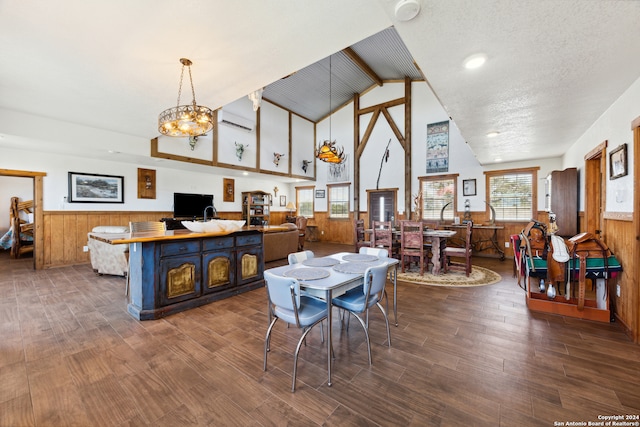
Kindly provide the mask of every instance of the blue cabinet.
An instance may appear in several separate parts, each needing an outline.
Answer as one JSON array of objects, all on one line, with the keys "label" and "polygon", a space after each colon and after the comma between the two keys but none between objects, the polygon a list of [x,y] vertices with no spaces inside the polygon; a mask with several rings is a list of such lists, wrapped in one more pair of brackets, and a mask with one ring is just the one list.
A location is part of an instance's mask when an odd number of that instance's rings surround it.
[{"label": "blue cabinet", "polygon": [[155,319],[174,313],[192,308],[263,286],[264,259],[263,252],[263,237],[261,232],[253,230],[246,230],[223,236],[193,238],[193,233],[185,233],[182,239],[163,240],[160,236],[158,240],[130,243],[130,258],[131,274],[130,278],[131,298],[127,311],[138,320]]}]

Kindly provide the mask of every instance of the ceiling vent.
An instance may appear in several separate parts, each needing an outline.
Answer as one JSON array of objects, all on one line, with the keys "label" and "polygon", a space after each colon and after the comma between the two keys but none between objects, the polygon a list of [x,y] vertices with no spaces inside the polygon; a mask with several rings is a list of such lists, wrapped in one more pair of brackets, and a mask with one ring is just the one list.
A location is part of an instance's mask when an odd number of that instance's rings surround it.
[{"label": "ceiling vent", "polygon": [[218,114],[218,123],[233,127],[239,129],[249,132],[253,131],[255,127],[255,122],[251,120],[233,114],[219,109]]}]

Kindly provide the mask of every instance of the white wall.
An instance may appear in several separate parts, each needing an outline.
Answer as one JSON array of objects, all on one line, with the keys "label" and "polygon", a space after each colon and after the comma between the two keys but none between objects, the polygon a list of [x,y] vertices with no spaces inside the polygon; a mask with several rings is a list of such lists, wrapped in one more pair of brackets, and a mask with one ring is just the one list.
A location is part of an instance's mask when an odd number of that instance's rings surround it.
[{"label": "white wall", "polygon": [[[607,155],[606,211],[619,212],[633,212],[634,184],[633,178],[634,172],[633,155],[634,151],[633,136],[631,125],[632,120],[640,116],[640,78],[633,83],[571,147],[564,156],[564,167],[576,167],[581,168],[584,164],[584,156],[603,141],[608,140]],[[625,143],[627,144],[628,175],[613,180],[609,180],[609,154],[612,150]],[[580,209],[584,211],[585,177],[581,172],[580,177]]]},{"label": "white wall", "polygon": [[[44,180],[44,210],[131,210],[172,211],[173,192],[213,193],[218,211],[241,211],[241,191],[263,190],[271,193],[276,185],[280,190],[277,194],[295,202],[295,186],[314,184],[317,189],[327,189],[328,164],[315,160],[317,181],[283,182],[282,176],[249,172],[246,176],[237,176],[237,172],[227,175],[223,169],[150,157],[149,139],[121,134],[14,112],[2,110],[0,116],[0,132],[7,133],[22,131],[21,135],[1,143],[0,168],[39,171],[48,173]],[[263,121],[268,117],[288,128],[288,116],[271,104],[264,103],[265,115],[260,120],[266,131],[261,135],[260,166],[276,173],[289,173],[288,156],[292,158],[291,172],[295,175],[303,175],[298,163],[313,155],[313,146],[330,137],[343,147],[348,157],[348,182],[353,183],[353,103],[349,104],[316,126],[316,142],[312,141],[313,125],[294,122],[294,153],[287,152],[279,168],[273,165],[273,151],[282,152],[289,150],[286,135]],[[383,119],[378,122],[364,151],[361,163],[360,210],[366,210],[366,190],[376,188],[381,161],[387,143],[391,138],[389,162],[382,165],[379,188],[399,188],[397,205],[402,214],[404,206],[404,153],[387,122]],[[451,122],[449,137],[449,173],[458,173],[458,208],[463,207],[462,184],[463,179],[477,179],[477,195],[469,197],[472,211],[486,211],[484,170],[541,166],[538,177],[541,181],[550,171],[564,168],[560,159],[546,159],[481,167],[455,124]],[[411,195],[418,192],[418,178],[426,175],[426,133],[428,124],[446,120],[448,116],[425,82],[414,82],[412,86],[412,158]],[[125,204],[66,203],[69,171],[123,176],[125,180]],[[250,141],[255,141],[255,133],[243,133],[250,145],[241,163],[236,159],[234,142],[238,136],[221,126],[219,155],[233,165],[255,167],[257,150]],[[388,83],[361,96],[361,108],[374,105],[404,96],[404,83]],[[157,199],[137,199],[137,167],[156,169]],[[79,155],[34,152],[30,143],[44,138],[53,149],[71,144]],[[235,202],[222,202],[222,180],[226,176],[235,179]],[[228,107],[236,113],[250,114],[250,103],[239,100]],[[404,121],[404,106],[389,109],[394,121],[401,126]],[[316,200],[316,211],[327,211],[327,197]],[[539,183],[538,209],[544,209],[544,186]],[[279,197],[274,202],[272,211],[286,211],[279,203]],[[121,152],[113,158],[104,156],[108,149]],[[184,140],[176,139],[182,150],[190,151]],[[367,120],[363,119],[360,132],[365,132]],[[640,84],[636,83],[634,95],[638,96]],[[202,145],[209,147],[209,139]],[[630,119],[625,119],[627,130]]]},{"label": "white wall", "polygon": [[[449,173],[458,173],[457,205],[459,210],[463,209],[465,199],[470,199],[471,211],[486,211],[485,170],[497,170],[541,166],[538,175],[538,210],[544,210],[545,193],[543,180],[551,171],[562,169],[561,158],[539,159],[524,162],[500,163],[484,167],[480,165],[454,122],[450,121],[449,137]],[[379,188],[399,188],[397,206],[402,215],[404,208],[404,151],[384,118],[379,117],[361,158],[360,210],[366,210],[367,189],[375,189],[380,174]],[[419,192],[419,177],[428,176],[426,172],[426,141],[428,124],[449,120],[448,115],[425,82],[413,82],[412,87],[412,157],[411,195]],[[353,133],[350,125],[353,115],[353,103],[332,115],[332,138],[344,147],[350,158],[350,177],[353,177]],[[364,108],[399,98],[404,97],[404,83],[389,83],[374,89],[361,97],[360,107]],[[327,165],[317,161],[318,169],[316,188],[323,189],[327,183]],[[390,108],[390,113],[402,133],[404,120],[404,105]],[[477,196],[463,196],[462,185],[464,179],[476,179]],[[329,120],[325,119],[317,125],[317,139],[322,140],[329,138]],[[389,163],[384,163],[380,170],[381,158],[391,138]],[[316,211],[327,211],[327,199],[316,199]],[[363,136],[372,114],[361,117],[360,130]]]},{"label": "white wall", "polygon": [[[32,153],[26,159],[24,151],[5,149],[0,159],[0,168],[39,171],[48,173],[43,180],[44,210],[54,211],[59,210],[114,211],[126,210],[173,211],[173,192],[181,192],[214,194],[215,206],[220,211],[241,211],[241,191],[261,190],[273,193],[273,187],[278,186],[281,190],[278,195],[286,195],[288,199],[296,196],[287,193],[287,186],[268,176],[253,174],[240,178],[235,178],[235,202],[222,202],[223,187],[222,180],[225,176],[199,171],[183,171],[161,166],[155,167],[157,188],[156,199],[137,199],[137,169],[139,165],[110,161],[105,161],[47,153]],[[102,203],[68,203],[66,199],[68,192],[68,174],[70,172],[92,173],[123,176],[125,185],[124,204]],[[273,211],[285,211],[284,207],[278,207],[278,201],[274,201]]]}]

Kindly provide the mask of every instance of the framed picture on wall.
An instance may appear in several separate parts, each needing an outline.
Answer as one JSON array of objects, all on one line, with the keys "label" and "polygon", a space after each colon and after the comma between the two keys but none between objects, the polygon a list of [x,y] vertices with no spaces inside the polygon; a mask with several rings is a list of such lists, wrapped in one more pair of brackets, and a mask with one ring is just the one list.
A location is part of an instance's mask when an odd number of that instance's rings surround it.
[{"label": "framed picture on wall", "polygon": [[138,198],[143,199],[156,199],[156,171],[151,169],[138,168]]},{"label": "framed picture on wall", "polygon": [[233,202],[234,200],[234,180],[232,179],[227,178],[223,178],[223,202]]},{"label": "framed picture on wall", "polygon": [[280,195],[280,206],[282,207],[286,206],[286,196],[282,195],[281,197]]},{"label": "framed picture on wall", "polygon": [[628,171],[627,162],[627,144],[623,144],[618,147],[610,152],[609,158],[610,162],[610,179],[613,180],[621,177],[627,175]]},{"label": "framed picture on wall", "polygon": [[68,202],[73,203],[124,203],[124,176],[115,176],[85,173],[68,172]]},{"label": "framed picture on wall", "polygon": [[315,190],[315,197],[318,198],[325,198],[325,190]]},{"label": "framed picture on wall", "polygon": [[477,194],[476,189],[476,179],[466,179],[464,180],[463,181],[463,196],[474,196]]}]

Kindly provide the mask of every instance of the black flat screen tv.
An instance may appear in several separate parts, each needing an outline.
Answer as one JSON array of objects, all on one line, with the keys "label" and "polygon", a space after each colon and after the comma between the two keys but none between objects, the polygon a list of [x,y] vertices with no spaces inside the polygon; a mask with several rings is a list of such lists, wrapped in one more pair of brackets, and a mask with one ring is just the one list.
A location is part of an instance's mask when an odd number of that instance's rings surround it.
[{"label": "black flat screen tv", "polygon": [[[213,205],[213,195],[207,194],[174,193],[174,218],[184,218],[203,217],[205,208]],[[212,215],[211,209],[207,214]]]}]

